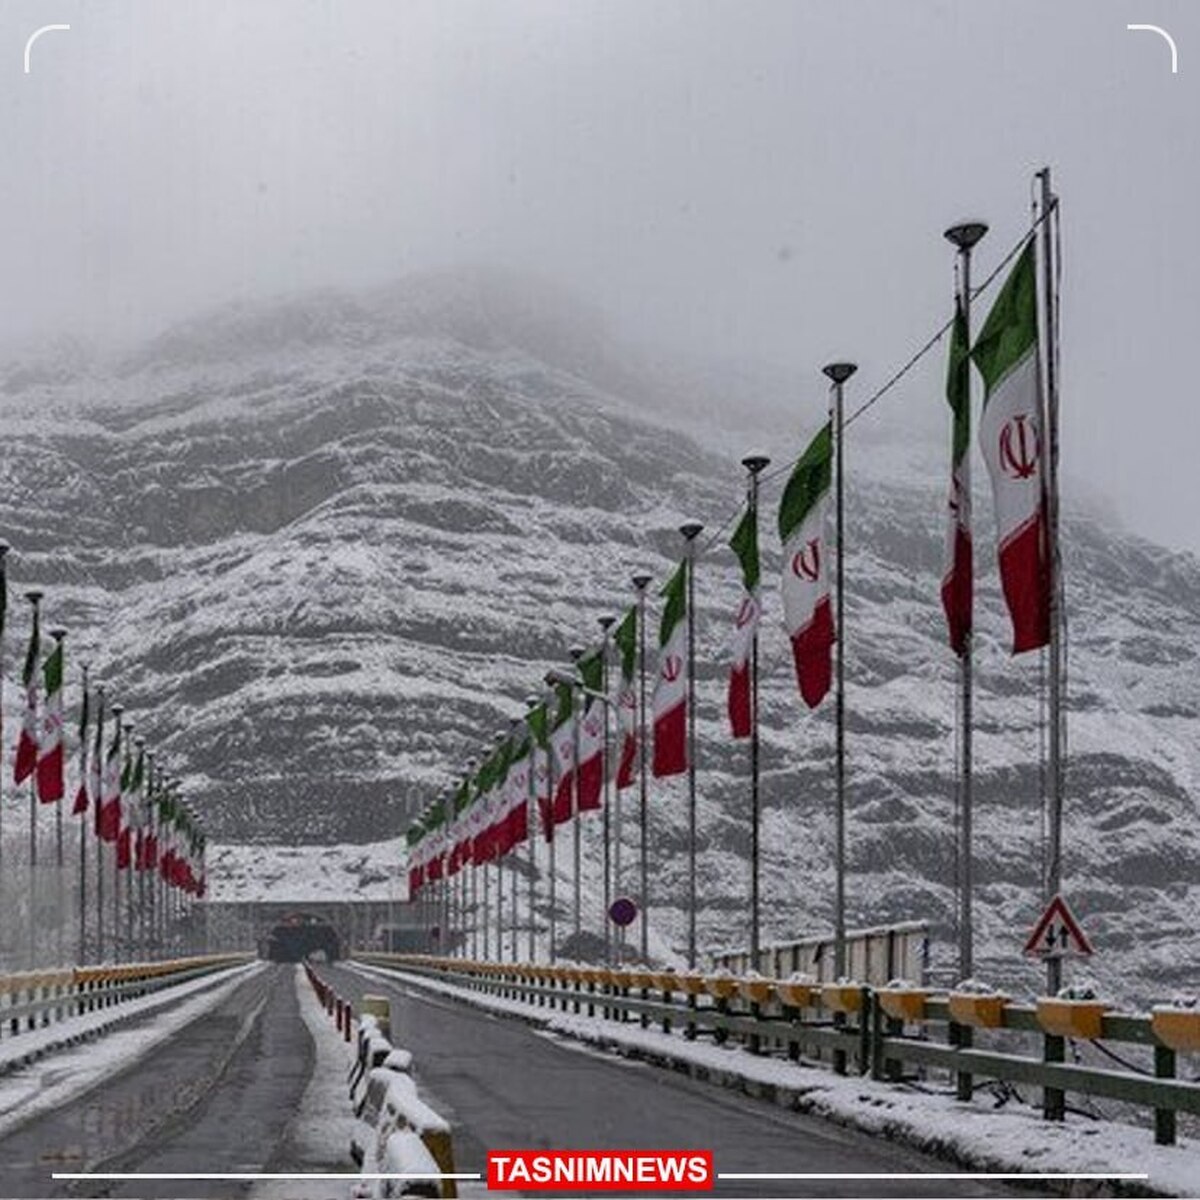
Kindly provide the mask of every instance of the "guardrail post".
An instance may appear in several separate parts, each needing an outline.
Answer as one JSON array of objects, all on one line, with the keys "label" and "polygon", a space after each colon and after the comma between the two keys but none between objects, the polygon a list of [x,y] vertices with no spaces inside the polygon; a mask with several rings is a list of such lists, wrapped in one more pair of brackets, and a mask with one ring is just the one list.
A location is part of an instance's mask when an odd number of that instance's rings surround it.
[{"label": "guardrail post", "polygon": [[[667,1034],[670,1034],[672,1027],[670,1016],[668,1013],[664,1013],[661,1024],[662,1031]],[[663,989],[662,995],[664,1006],[670,1006],[673,1002],[673,993],[668,989]]]},{"label": "guardrail post", "polygon": [[[948,1022],[948,1041],[951,1046],[957,1049],[969,1049],[973,1044],[973,1031],[970,1027],[952,1021]],[[955,1076],[956,1098],[960,1101],[970,1101],[973,1096],[973,1075],[964,1071],[958,1071]]]},{"label": "guardrail post", "polygon": [[692,1015],[698,1007],[698,1003],[697,996],[693,993],[689,993],[687,1000],[687,1007],[689,1011],[689,1018],[685,1030],[684,1035],[687,1040],[695,1040],[697,1035],[697,1027]]},{"label": "guardrail post", "polygon": [[882,1081],[885,1077],[886,1072],[885,1068],[883,1043],[885,1032],[885,1019],[880,999],[877,993],[873,993],[871,999],[871,1007],[870,1011],[872,1036],[871,1057],[871,1072],[873,1080]]},{"label": "guardrail post", "polygon": [[353,1011],[350,1002],[344,1002],[343,1009],[343,1040],[348,1043],[352,1040],[352,1025]]},{"label": "guardrail post", "polygon": [[[750,1054],[757,1055],[761,1054],[761,1039],[757,1033],[751,1033],[747,1039],[747,1049]],[[752,1001],[749,1007],[749,1014],[752,1019],[759,1021],[763,1020],[762,1013],[762,1007],[760,1003]]]},{"label": "guardrail post", "polygon": [[[782,1008],[783,1019],[794,1028],[800,1020],[800,1008],[785,1004]],[[801,1048],[800,1041],[789,1038],[786,1044],[786,1054],[789,1061],[799,1061]]]},{"label": "guardrail post", "polygon": [[[1063,1121],[1065,1116],[1065,1093],[1060,1089],[1047,1087],[1043,1089],[1043,1115],[1046,1120]],[[1047,1063],[1061,1063],[1065,1061],[1065,1038],[1054,1035],[1046,1035],[1043,1040],[1043,1061]]]},{"label": "guardrail post", "polygon": [[[1156,1109],[1154,1114],[1155,1120],[1155,1143],[1161,1145],[1173,1145],[1176,1141],[1176,1112],[1172,1109]],[[1155,1045],[1154,1052],[1155,1077],[1161,1079],[1174,1079],[1176,1074],[1176,1051],[1168,1046]]]},{"label": "guardrail post", "polygon": [[859,1074],[866,1074],[871,1068],[871,1054],[872,1002],[874,998],[872,989],[864,985],[860,990],[860,1000],[858,1020],[859,1044]]}]

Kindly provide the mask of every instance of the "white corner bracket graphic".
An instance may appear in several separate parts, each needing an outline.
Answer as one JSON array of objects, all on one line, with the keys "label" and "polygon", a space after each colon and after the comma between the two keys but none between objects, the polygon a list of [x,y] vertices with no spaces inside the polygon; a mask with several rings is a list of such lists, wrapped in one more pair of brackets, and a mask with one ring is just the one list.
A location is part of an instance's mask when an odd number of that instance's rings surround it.
[{"label": "white corner bracket graphic", "polygon": [[1160,26],[1152,24],[1128,24],[1126,27],[1128,31],[1150,31],[1158,34],[1164,39],[1170,48],[1171,54],[1171,74],[1178,74],[1178,57],[1176,44],[1172,36]]},{"label": "white corner bracket graphic", "polygon": [[67,24],[50,24],[37,29],[27,40],[24,51],[24,73],[28,75],[31,71],[31,51],[34,44],[42,35],[51,31],[69,31],[71,27]]}]

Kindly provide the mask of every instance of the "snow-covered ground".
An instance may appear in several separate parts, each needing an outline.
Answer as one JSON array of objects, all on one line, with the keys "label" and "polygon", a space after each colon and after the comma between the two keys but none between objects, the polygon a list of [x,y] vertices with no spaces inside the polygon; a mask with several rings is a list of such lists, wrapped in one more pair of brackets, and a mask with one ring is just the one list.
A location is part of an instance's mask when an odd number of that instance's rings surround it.
[{"label": "snow-covered ground", "polygon": [[532,1019],[552,1033],[706,1071],[710,1081],[733,1084],[752,1095],[772,1096],[778,1103],[910,1145],[956,1163],[965,1171],[1116,1176],[1134,1176],[1133,1182],[1171,1196],[1196,1196],[1200,1177],[1200,1141],[1184,1138],[1174,1147],[1154,1146],[1151,1131],[1110,1121],[1045,1123],[1035,1109],[1013,1103],[1000,1112],[985,1095],[970,1103],[859,1077],[840,1077],[820,1068],[746,1054],[733,1044],[722,1047],[672,1034],[575,1014],[547,1014],[545,1009],[523,1002],[484,995],[437,980],[355,964],[362,973],[393,981],[399,976],[407,982],[492,1011]]},{"label": "snow-covered ground", "polygon": [[156,1014],[152,1019],[133,1028],[115,1028],[98,1041],[69,1048],[0,1078],[0,1135],[41,1114],[54,1109],[102,1083],[112,1073],[127,1067],[219,1004],[249,976],[264,969],[265,964],[256,962],[195,980],[97,1012],[83,1014],[19,1036],[0,1045],[0,1062],[19,1060],[33,1050],[91,1034],[117,1022],[124,1023],[135,1017]]}]

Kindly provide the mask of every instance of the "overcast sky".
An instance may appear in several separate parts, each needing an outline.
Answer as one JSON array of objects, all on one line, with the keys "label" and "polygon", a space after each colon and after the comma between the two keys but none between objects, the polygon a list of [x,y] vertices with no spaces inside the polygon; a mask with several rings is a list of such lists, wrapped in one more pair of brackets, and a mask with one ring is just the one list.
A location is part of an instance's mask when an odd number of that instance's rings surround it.
[{"label": "overcast sky", "polygon": [[[529,267],[561,280],[649,344],[792,367],[803,382],[831,355],[858,359],[862,393],[883,380],[948,312],[952,259],[940,232],[957,218],[980,215],[993,227],[976,255],[980,276],[1011,246],[1028,220],[1031,172],[1049,162],[1062,198],[1065,253],[1063,383],[1065,471],[1112,499],[1132,526],[1167,543],[1200,550],[1197,399],[1190,384],[1200,324],[1197,115],[1200,111],[1200,5],[1193,0],[942,0],[734,0],[559,0],[325,0],[6,0],[0,10],[1,339],[60,329],[105,342],[136,337],[192,310],[231,298],[393,279],[415,268],[463,262]],[[1179,74],[1159,37],[1125,30],[1130,21],[1164,25],[1179,44]],[[45,23],[70,23],[71,31],[44,35],[23,74],[24,40]],[[914,399],[911,388],[890,398],[890,420]]]}]

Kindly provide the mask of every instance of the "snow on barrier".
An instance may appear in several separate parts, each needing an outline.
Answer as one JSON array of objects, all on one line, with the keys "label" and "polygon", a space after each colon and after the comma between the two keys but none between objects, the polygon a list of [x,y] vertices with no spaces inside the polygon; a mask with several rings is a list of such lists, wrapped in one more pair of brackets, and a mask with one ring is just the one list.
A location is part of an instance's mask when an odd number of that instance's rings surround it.
[{"label": "snow on barrier", "polygon": [[[253,956],[246,954],[219,954],[141,963],[103,964],[16,973],[0,977],[0,1039],[9,1041],[66,1019],[102,1009],[217,971],[249,962]],[[42,1054],[53,1048],[53,1043],[45,1043],[41,1049]]]},{"label": "snow on barrier", "polygon": [[[356,954],[358,961],[411,972],[540,1009],[598,1017],[599,1021],[659,1023],[664,1033],[680,1030],[685,1038],[711,1037],[718,1045],[740,1039],[746,1052],[830,1062],[839,1074],[854,1068],[881,1081],[903,1082],[945,1072],[953,1081],[961,1101],[983,1086],[999,1086],[997,1104],[1006,1103],[1015,1084],[1041,1088],[1045,1117],[1063,1120],[1067,1094],[1106,1098],[1152,1113],[1155,1143],[1172,1146],[1177,1140],[1177,1114],[1200,1116],[1200,1080],[1180,1071],[1179,1057],[1200,1052],[1200,1004],[1186,996],[1147,1015],[1119,1013],[1093,996],[1068,991],[1027,1006],[971,980],[946,994],[896,979],[881,988],[850,980],[822,982],[801,974],[782,980],[749,974],[738,977],[723,969],[709,973],[562,965],[501,964],[453,958],[373,952]],[[1085,1064],[1082,1051],[1093,1048],[1105,1065]],[[1122,1057],[1128,1053],[1145,1058],[1144,1065]],[[1108,1044],[1132,1047],[1118,1055]],[[1040,1053],[1029,1053],[1032,1039]]]},{"label": "snow on barrier", "polygon": [[[441,1177],[454,1174],[451,1125],[418,1097],[411,1073],[414,1058],[408,1050],[394,1046],[390,1039],[390,1009],[385,997],[364,996],[357,1031],[356,1055],[349,1074],[350,1101],[356,1121],[351,1137],[350,1156],[364,1174],[408,1177],[364,1180],[354,1193],[361,1200],[382,1200],[399,1196],[457,1197],[455,1180]],[[304,969],[316,996],[349,1042],[351,1035],[352,1008],[307,962]]]}]

